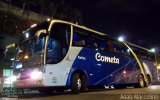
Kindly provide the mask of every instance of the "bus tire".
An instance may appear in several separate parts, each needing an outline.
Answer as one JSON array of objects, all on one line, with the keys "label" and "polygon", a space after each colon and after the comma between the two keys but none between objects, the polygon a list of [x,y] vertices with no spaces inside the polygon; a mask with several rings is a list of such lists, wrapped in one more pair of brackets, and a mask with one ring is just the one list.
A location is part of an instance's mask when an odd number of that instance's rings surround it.
[{"label": "bus tire", "polygon": [[148,87],[150,83],[150,76],[147,75],[146,77],[146,81],[145,82],[144,87]]},{"label": "bus tire", "polygon": [[87,76],[84,74],[82,74],[81,77],[82,83],[81,90],[82,92],[86,92],[88,90],[87,85]]},{"label": "bus tire", "polygon": [[72,77],[71,84],[71,89],[73,93],[78,94],[79,93],[82,86],[82,81],[80,77],[80,74],[78,73],[74,73]]},{"label": "bus tire", "polygon": [[144,77],[141,75],[140,74],[138,81],[138,83],[133,87],[138,88],[143,88],[145,84]]}]

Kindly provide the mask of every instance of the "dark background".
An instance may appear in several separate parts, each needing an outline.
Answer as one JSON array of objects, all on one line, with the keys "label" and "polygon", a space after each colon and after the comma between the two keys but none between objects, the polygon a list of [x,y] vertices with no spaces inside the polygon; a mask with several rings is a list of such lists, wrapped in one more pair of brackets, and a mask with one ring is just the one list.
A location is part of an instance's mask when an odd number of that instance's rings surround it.
[{"label": "dark background", "polygon": [[[69,18],[73,19],[76,14],[75,15],[76,11],[78,14],[77,20],[81,17],[83,17],[79,20],[81,20],[81,24],[88,27],[110,35],[116,38],[117,38],[122,35],[125,37],[125,41],[127,41],[145,47],[149,49],[154,48],[158,51],[160,51],[159,31],[160,23],[160,0],[44,0],[37,0],[36,4],[31,3],[30,6],[30,10],[42,14],[41,11],[40,13],[42,7],[48,8],[44,5],[48,2],[56,4],[61,4],[59,3],[63,1],[63,3],[61,7],[56,9],[58,9],[58,10],[56,14],[62,16],[62,17],[68,14],[69,11],[70,14],[71,9],[73,14],[69,15]],[[26,6],[27,4],[27,0],[0,0],[9,4],[9,1],[14,5],[22,8],[22,2],[26,1]],[[49,12],[44,10],[43,14],[48,14]],[[68,20],[68,16],[61,19],[67,20],[66,19]],[[77,10],[73,10],[73,8],[79,9]],[[59,16],[58,17],[54,16],[54,18],[59,18]],[[79,16],[79,12],[80,10],[80,15],[82,16]],[[69,9],[68,11],[66,10],[64,9]],[[28,2],[30,1],[32,0],[28,0]],[[35,5],[37,6],[32,6]],[[26,8],[27,10],[27,5]]]},{"label": "dark background", "polygon": [[[96,30],[107,34],[113,36],[111,37],[117,38],[120,36],[125,36],[125,41],[133,43],[149,49],[154,48],[156,49],[156,53],[160,53],[159,29],[160,17],[160,0],[0,0],[0,71],[2,67],[6,67],[11,68],[12,62],[9,58],[13,58],[14,53],[16,48],[9,49],[6,53],[6,46],[13,43],[16,43],[22,34],[22,32],[28,28],[32,25],[36,23],[40,23],[48,18],[53,18],[60,19],[73,22],[77,22],[80,24]],[[160,55],[156,57],[159,59]]]},{"label": "dark background", "polygon": [[160,27],[160,0],[68,0],[67,2],[71,4],[73,6],[81,10],[82,11],[83,19],[83,24],[89,27],[105,33],[111,35],[115,37],[117,37],[121,35],[125,36],[125,40],[129,42],[135,43],[139,45],[143,46],[149,49],[151,48],[155,48],[159,51],[160,43],[159,39]]}]

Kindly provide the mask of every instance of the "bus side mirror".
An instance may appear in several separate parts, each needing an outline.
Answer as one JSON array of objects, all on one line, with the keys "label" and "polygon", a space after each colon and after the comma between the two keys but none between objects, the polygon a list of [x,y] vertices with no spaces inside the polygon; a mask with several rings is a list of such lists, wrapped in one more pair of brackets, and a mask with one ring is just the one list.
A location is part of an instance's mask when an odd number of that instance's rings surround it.
[{"label": "bus side mirror", "polygon": [[40,29],[42,30],[38,30],[35,35],[39,38],[40,37],[45,37],[49,35],[50,34],[48,34],[46,29]]}]

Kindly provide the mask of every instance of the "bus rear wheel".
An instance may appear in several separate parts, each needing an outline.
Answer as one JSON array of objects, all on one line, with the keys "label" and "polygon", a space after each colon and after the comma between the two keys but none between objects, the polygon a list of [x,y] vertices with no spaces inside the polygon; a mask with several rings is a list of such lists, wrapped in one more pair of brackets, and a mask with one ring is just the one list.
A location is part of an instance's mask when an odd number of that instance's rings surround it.
[{"label": "bus rear wheel", "polygon": [[140,74],[138,81],[138,83],[133,87],[138,88],[143,88],[145,85],[144,77],[141,75]]},{"label": "bus rear wheel", "polygon": [[148,87],[150,83],[150,76],[147,75],[146,77],[146,81],[145,82],[144,87]]}]

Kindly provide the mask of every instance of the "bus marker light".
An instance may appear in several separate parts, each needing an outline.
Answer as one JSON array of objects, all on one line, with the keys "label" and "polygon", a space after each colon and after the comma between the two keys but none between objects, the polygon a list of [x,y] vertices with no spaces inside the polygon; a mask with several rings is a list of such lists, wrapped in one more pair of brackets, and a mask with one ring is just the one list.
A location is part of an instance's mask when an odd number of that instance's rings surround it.
[{"label": "bus marker light", "polygon": [[123,71],[123,74],[126,74],[126,71]]}]

